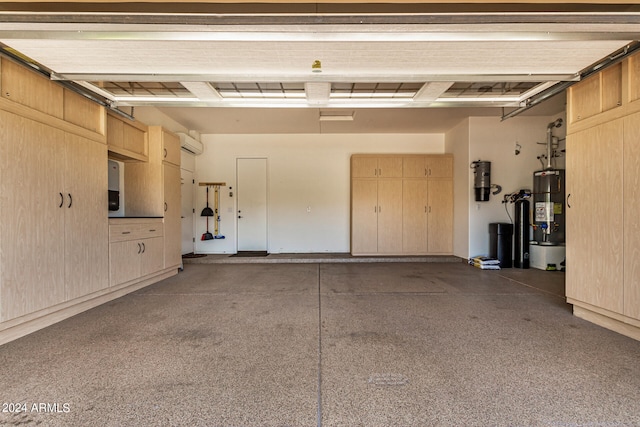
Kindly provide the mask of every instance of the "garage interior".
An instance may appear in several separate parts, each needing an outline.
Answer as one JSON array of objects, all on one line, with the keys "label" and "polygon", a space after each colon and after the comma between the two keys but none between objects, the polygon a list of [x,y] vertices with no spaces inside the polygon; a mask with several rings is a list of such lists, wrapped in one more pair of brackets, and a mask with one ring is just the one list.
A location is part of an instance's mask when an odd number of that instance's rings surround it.
[{"label": "garage interior", "polygon": [[[640,202],[634,171],[640,161],[638,119],[640,92],[640,8],[634,3],[466,3],[429,1],[417,3],[126,3],[0,3],[1,88],[3,191],[0,242],[0,387],[4,392],[0,424],[17,425],[388,426],[449,425],[640,425],[640,365],[640,270],[637,265],[639,223],[631,215]],[[7,142],[14,137],[29,139],[30,122],[41,136],[40,123],[71,134],[99,143],[105,166],[99,178],[100,225],[89,243],[65,235],[66,270],[48,284],[49,259],[38,274],[25,255],[32,244],[46,259],[56,248],[38,236],[48,223],[39,224],[22,244],[18,232],[41,220],[9,220],[31,206],[20,200],[30,186],[13,184],[28,162],[10,167],[12,157],[21,153]],[[424,215],[439,215],[424,235],[405,218],[391,226],[380,222],[389,205],[375,205],[374,249],[353,242],[370,234],[357,210],[356,183],[376,183],[380,195],[389,159],[399,164],[394,203],[408,212],[410,186],[419,179],[406,173],[408,163],[425,167],[421,184],[435,195],[424,204]],[[526,215],[526,264],[489,272],[467,264],[475,256],[492,256],[490,224],[514,224],[516,201],[532,197]],[[567,171],[566,192],[541,215],[535,202],[534,172]],[[72,240],[104,256],[89,280],[70,283],[68,245]],[[46,96],[26,73],[64,91],[64,113],[33,106]],[[124,247],[149,256],[155,267],[137,261],[135,273],[119,266],[130,258]],[[55,190],[55,207],[83,206],[82,196]],[[107,157],[116,168],[117,196],[107,204]],[[477,184],[474,163],[491,163],[491,183]],[[356,176],[357,158],[376,161],[375,176]],[[143,152],[127,146],[127,131],[142,137]],[[607,190],[599,196],[582,196],[593,183]],[[443,159],[450,169],[442,176],[430,174]],[[254,220],[254,208],[248,194],[264,199]],[[592,168],[596,161],[607,173],[605,180]],[[154,227],[142,240],[135,228]],[[123,146],[112,145],[115,130],[122,136]],[[165,193],[156,198],[156,183],[163,182]],[[170,139],[178,149],[163,152]]]}]

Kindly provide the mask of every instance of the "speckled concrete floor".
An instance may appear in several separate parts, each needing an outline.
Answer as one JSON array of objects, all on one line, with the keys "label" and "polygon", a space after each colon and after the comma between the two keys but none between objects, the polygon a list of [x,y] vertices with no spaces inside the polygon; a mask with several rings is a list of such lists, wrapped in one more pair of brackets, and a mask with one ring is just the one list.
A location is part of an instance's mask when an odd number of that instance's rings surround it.
[{"label": "speckled concrete floor", "polygon": [[177,276],[0,347],[0,425],[95,426],[563,426],[640,426],[640,343],[573,317],[563,298],[563,273],[532,270],[479,271],[462,263],[385,263],[377,264],[269,264],[189,265]]}]

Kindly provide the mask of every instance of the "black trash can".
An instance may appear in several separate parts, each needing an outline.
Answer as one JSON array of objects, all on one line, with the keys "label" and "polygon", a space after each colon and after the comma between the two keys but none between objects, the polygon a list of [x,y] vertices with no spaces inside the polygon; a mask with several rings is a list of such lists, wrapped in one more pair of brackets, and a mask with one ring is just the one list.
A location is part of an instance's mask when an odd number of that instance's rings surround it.
[{"label": "black trash can", "polygon": [[500,268],[511,268],[513,265],[513,251],[512,247],[513,225],[509,223],[490,223],[489,226],[490,241],[489,250],[489,257],[500,260]]}]

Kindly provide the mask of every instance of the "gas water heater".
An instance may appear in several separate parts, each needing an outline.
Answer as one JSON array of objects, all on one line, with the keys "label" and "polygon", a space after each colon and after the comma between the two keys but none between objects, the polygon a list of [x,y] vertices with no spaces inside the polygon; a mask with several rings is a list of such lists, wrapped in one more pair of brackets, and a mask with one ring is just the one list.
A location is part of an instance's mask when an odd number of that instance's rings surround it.
[{"label": "gas water heater", "polygon": [[547,159],[546,169],[534,172],[533,199],[533,220],[534,240],[540,245],[557,245],[565,243],[565,170],[554,168],[552,161],[556,157],[557,143],[557,138],[553,137],[552,130],[562,125],[562,119],[558,119],[547,126],[547,155],[542,157]]}]

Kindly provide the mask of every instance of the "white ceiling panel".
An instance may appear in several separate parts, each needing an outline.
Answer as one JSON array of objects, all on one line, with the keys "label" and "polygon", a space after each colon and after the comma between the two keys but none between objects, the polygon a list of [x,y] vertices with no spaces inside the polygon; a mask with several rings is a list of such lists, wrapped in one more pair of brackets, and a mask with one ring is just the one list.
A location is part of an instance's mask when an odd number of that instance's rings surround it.
[{"label": "white ceiling panel", "polygon": [[[0,13],[0,42],[50,70],[53,78],[74,80],[89,89],[107,82],[135,86],[137,82],[166,83],[181,82],[185,89],[179,96],[156,96],[143,89],[115,94],[105,89],[94,91],[116,106],[163,106],[174,118],[194,130],[241,132],[254,122],[253,132],[284,131],[274,117],[296,117],[296,125],[287,125],[291,131],[332,132],[351,131],[396,132],[400,123],[407,132],[424,132],[428,128],[440,130],[467,114],[499,115],[505,111],[494,107],[517,108],[558,82],[576,81],[585,69],[640,39],[640,14],[540,13],[477,13],[413,15],[315,15],[99,14],[27,14],[14,17]],[[257,93],[252,100],[243,93],[221,95],[212,88],[223,82],[249,84],[308,84],[308,88],[322,88],[322,96],[306,98]],[[421,97],[387,95],[389,103],[360,92],[345,97],[332,85],[365,83],[419,84]],[[318,108],[361,108],[352,123],[317,123]],[[445,92],[451,84],[490,82],[492,90],[472,101]],[[507,82],[530,83],[527,94],[504,91]],[[322,61],[322,73],[312,73],[312,63]],[[483,110],[461,108],[479,105],[488,106]],[[424,108],[456,104],[448,109]],[[172,107],[188,103],[199,108]],[[556,103],[551,114],[562,108]],[[249,108],[253,105],[264,107],[257,110]],[[417,111],[396,110],[407,107]]]},{"label": "white ceiling panel", "polygon": [[133,74],[271,74],[284,75],[311,72],[311,63],[317,59],[322,61],[324,74],[337,74],[352,73],[360,75],[455,74],[540,74],[551,73],[570,74],[578,72],[604,56],[624,46],[630,41],[591,41],[587,43],[575,41],[533,42],[422,42],[402,43],[380,42],[338,43],[331,44],[308,42],[193,42],[171,41],[3,40],[5,43],[58,73]]}]

